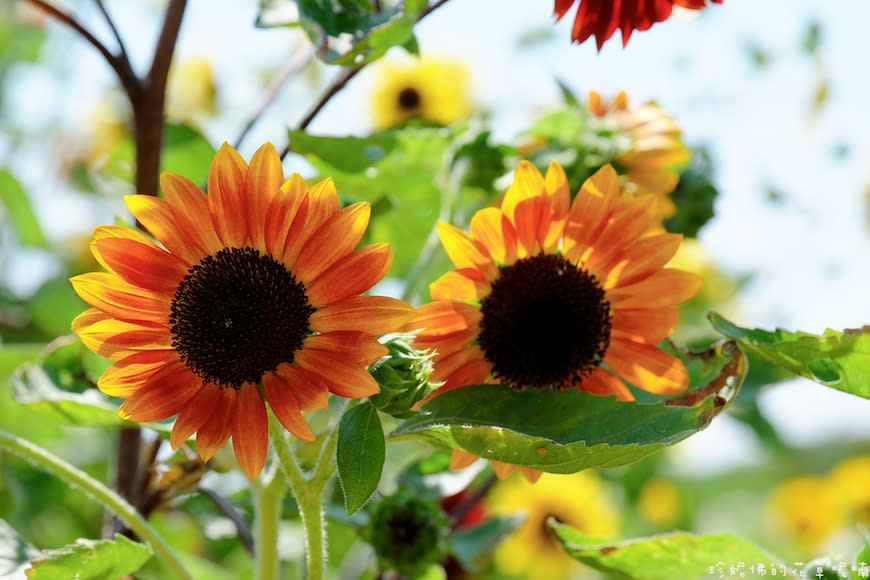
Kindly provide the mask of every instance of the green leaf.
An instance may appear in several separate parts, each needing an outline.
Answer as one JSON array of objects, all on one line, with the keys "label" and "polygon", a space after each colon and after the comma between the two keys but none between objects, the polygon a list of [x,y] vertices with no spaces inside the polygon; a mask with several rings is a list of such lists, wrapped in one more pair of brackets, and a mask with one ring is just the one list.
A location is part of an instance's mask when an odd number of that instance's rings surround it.
[{"label": "green leaf", "polygon": [[741,328],[715,313],[710,313],[709,318],[714,328],[722,334],[735,340],[741,350],[757,356],[794,373],[832,388],[870,399],[870,334],[867,329],[839,331],[827,330],[822,336],[801,332],[791,332],[780,329],[773,331]]},{"label": "green leaf", "polygon": [[457,529],[451,533],[450,538],[451,553],[459,562],[465,570],[473,573],[478,571],[479,565],[475,562],[479,557],[489,555],[504,538],[518,528],[523,522],[526,516],[522,514],[517,516],[507,517],[493,517],[476,526]]},{"label": "green leaf", "polygon": [[304,155],[312,155],[337,168],[349,172],[359,172],[379,162],[391,152],[396,144],[396,138],[394,134],[386,132],[375,134],[365,138],[353,137],[324,137],[310,135],[304,131],[291,130],[288,134],[294,152]]},{"label": "green leaf", "polygon": [[272,17],[276,14],[281,14],[288,4],[287,0],[265,0],[256,21],[259,26],[300,26],[315,45],[319,47],[318,56],[328,63],[349,66],[358,66],[378,59],[392,46],[415,46],[413,29],[419,15],[427,6],[426,0],[411,0],[382,7],[380,11],[375,11],[370,0],[298,0],[294,3],[298,16],[291,20]]},{"label": "green leaf", "polygon": [[677,208],[677,213],[665,221],[665,225],[668,231],[674,233],[680,233],[688,237],[696,237],[699,231],[714,215],[714,205],[718,192],[713,183],[713,164],[708,150],[703,147],[695,147],[693,153],[689,167],[681,173],[678,184],[670,196]]},{"label": "green leaf", "polygon": [[26,304],[29,315],[34,324],[48,337],[54,337],[69,334],[72,320],[90,306],[79,297],[67,279],[57,278],[49,280],[42,284]]},{"label": "green leaf", "polygon": [[164,145],[161,157],[160,172],[168,171],[182,175],[197,184],[205,183],[209,168],[216,152],[209,141],[194,127],[185,123],[169,123],[164,130]]},{"label": "green leaf", "polygon": [[712,574],[719,574],[718,564],[724,565],[726,575],[730,565],[739,562],[745,563],[747,576],[749,566],[760,563],[767,567],[781,560],[748,541],[727,533],[704,535],[698,535],[680,532],[616,543],[606,540],[585,536],[573,528],[550,519],[548,524],[568,554],[577,561],[618,578],[626,578],[634,580],[661,580],[707,578]]},{"label": "green leaf", "polygon": [[575,390],[562,391],[533,389],[518,390],[502,385],[471,385],[445,392],[433,398],[421,408],[419,415],[400,424],[390,437],[396,439],[417,438],[459,449],[486,459],[553,473],[573,473],[589,468],[611,467],[634,462],[705,428],[735,397],[745,372],[745,359],[729,342],[703,354],[708,360],[718,356],[721,363],[729,355],[719,372],[706,386],[689,391],[679,398],[651,404],[617,401],[615,397],[605,397]]},{"label": "green leaf", "polygon": [[0,579],[6,579],[19,578],[30,561],[40,556],[41,552],[22,537],[4,520],[0,519]]},{"label": "green leaf", "polygon": [[32,568],[26,571],[27,577],[36,580],[68,580],[73,577],[79,580],[103,580],[131,574],[143,566],[153,552],[145,545],[131,540],[117,533],[114,540],[95,540],[79,539],[75,543],[56,550],[47,550],[43,552],[44,557],[32,562]]},{"label": "green leaf", "polygon": [[337,456],[338,476],[344,495],[348,517],[358,511],[369,499],[379,484],[385,459],[385,443],[383,430],[378,413],[372,404],[367,401],[352,408],[343,415],[339,426]]},{"label": "green leaf", "polygon": [[3,206],[6,214],[20,244],[26,246],[31,246],[44,248],[48,245],[37,220],[29,199],[25,191],[12,174],[5,170],[0,170],[0,202]]}]

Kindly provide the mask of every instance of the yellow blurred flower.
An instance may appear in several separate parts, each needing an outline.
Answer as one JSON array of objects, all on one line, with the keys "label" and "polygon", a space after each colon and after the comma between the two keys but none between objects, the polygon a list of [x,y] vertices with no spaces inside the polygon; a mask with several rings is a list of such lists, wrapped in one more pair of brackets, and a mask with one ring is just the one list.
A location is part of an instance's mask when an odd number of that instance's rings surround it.
[{"label": "yellow blurred flower", "polygon": [[624,189],[635,196],[656,195],[654,209],[657,215],[663,219],[673,216],[677,208],[668,196],[675,188],[679,180],[679,170],[691,157],[690,151],[680,140],[681,130],[670,115],[651,102],[638,107],[630,108],[624,92],[619,93],[609,104],[604,102],[599,93],[591,92],[587,105],[591,113],[600,118],[605,125],[611,125],[615,131],[624,133],[627,138],[620,148],[621,152],[612,161],[622,178]]},{"label": "yellow blurred flower", "polygon": [[462,63],[453,60],[411,57],[407,61],[383,60],[377,65],[375,85],[370,97],[370,107],[374,127],[379,130],[394,126],[414,118],[441,124],[446,124],[469,117],[472,109],[469,97],[468,70]]},{"label": "yellow blurred flower", "polygon": [[213,78],[211,62],[207,58],[200,57],[189,59],[170,69],[167,93],[167,117],[172,121],[189,120],[201,115],[210,116],[215,113],[216,90]]},{"label": "yellow blurred flower", "polygon": [[585,535],[601,537],[613,537],[620,531],[620,515],[606,485],[594,471],[583,471],[572,475],[543,474],[534,486],[522,477],[516,475],[499,483],[493,490],[487,504],[493,515],[512,515],[523,512],[528,515],[523,524],[496,549],[494,556],[496,565],[502,572],[531,580],[556,580],[567,577],[573,569],[577,571],[581,567],[564,552],[546,525],[547,518],[551,517],[576,529]]},{"label": "yellow blurred flower", "polygon": [[644,518],[662,528],[670,527],[675,523],[680,513],[681,503],[680,492],[677,486],[669,480],[658,478],[652,478],[644,484],[640,491],[637,501],[638,510]]},{"label": "yellow blurred flower", "polygon": [[107,100],[97,105],[90,115],[88,124],[90,145],[86,156],[86,162],[89,167],[98,171],[104,168],[115,152],[118,146],[127,139],[130,133],[124,114],[117,105]]},{"label": "yellow blurred flower", "polygon": [[831,484],[829,479],[812,475],[804,475],[786,481],[774,490],[767,503],[766,512],[769,521],[776,532],[792,540],[800,548],[811,548],[819,545],[846,523],[839,491]]},{"label": "yellow blurred flower", "polygon": [[870,487],[868,483],[870,479],[870,456],[866,455],[848,458],[842,461],[832,469],[828,476],[831,485],[837,492],[837,496],[841,499],[845,512],[856,520],[865,522],[870,521]]}]

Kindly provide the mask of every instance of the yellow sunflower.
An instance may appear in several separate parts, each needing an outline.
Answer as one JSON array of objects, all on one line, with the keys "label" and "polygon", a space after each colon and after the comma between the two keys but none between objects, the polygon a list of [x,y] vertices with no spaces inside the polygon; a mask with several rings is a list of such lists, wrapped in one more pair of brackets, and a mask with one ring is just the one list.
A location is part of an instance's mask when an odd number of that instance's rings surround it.
[{"label": "yellow sunflower", "polygon": [[[649,231],[656,218],[651,199],[621,195],[617,173],[606,165],[585,182],[571,204],[565,172],[557,163],[551,163],[545,178],[530,162],[522,161],[500,207],[479,210],[470,221],[471,234],[447,224],[438,224],[443,247],[456,267],[430,285],[433,302],[422,305],[405,329],[418,332],[414,346],[435,351],[432,382],[444,381],[427,399],[469,384],[502,383],[517,388],[577,389],[630,402],[634,397],[622,379],[653,394],[672,395],[686,390],[689,376],[680,360],[656,346],[674,330],[678,317],[674,306],[694,295],[702,281],[697,274],[664,267],[678,249],[682,235]],[[453,468],[465,467],[476,457],[454,449]],[[494,462],[497,474],[503,478],[515,467]]]},{"label": "yellow sunflower", "polygon": [[495,564],[502,572],[531,580],[556,580],[567,577],[573,569],[579,569],[579,565],[565,553],[547,526],[547,518],[554,517],[557,521],[571,526],[585,535],[604,538],[616,536],[620,530],[619,512],[603,481],[594,471],[584,471],[571,475],[544,474],[534,486],[522,478],[514,477],[498,484],[490,495],[487,504],[493,514],[505,516],[525,512],[527,516],[522,525],[498,546],[494,554]]},{"label": "yellow sunflower", "polygon": [[776,533],[794,541],[798,548],[806,550],[817,547],[837,530],[845,526],[846,520],[840,493],[826,478],[813,475],[804,475],[787,480],[774,490],[767,503],[766,510],[767,519]]},{"label": "yellow sunflower", "polygon": [[668,196],[674,189],[679,181],[678,169],[690,159],[691,152],[680,140],[681,130],[672,117],[652,102],[635,108],[629,108],[627,98],[624,92],[619,93],[609,104],[605,104],[598,93],[591,92],[587,106],[591,112],[624,133],[628,137],[621,153],[612,160],[623,177],[623,185],[627,193],[637,196],[651,195],[654,202],[654,211],[660,219],[671,217],[676,213],[676,207]]},{"label": "yellow sunflower", "polygon": [[425,58],[411,58],[406,62],[384,61],[378,65],[375,87],[370,97],[371,114],[375,128],[381,130],[400,124],[413,118],[418,118],[435,123],[446,124],[469,117],[471,110],[468,92],[468,70],[460,63],[455,61]]},{"label": "yellow sunflower", "polygon": [[365,367],[388,352],[375,337],[395,329],[413,315],[413,308],[398,300],[376,296],[359,296],[386,275],[393,257],[387,244],[377,244],[355,250],[369,221],[370,206],[362,202],[340,209],[336,189],[328,179],[309,189],[298,174],[284,180],[280,158],[271,143],[259,148],[248,165],[233,148],[225,144],[215,156],[208,177],[208,196],[185,177],[166,172],[160,179],[165,200],[141,194],[125,198],[130,211],[161,245],[130,228],[104,225],[95,229],[94,254],[108,272],[84,274],[71,279],[77,293],[93,307],[74,320],[72,327],[89,349],[116,361],[100,378],[97,386],[107,394],[126,399],[119,411],[123,418],[146,423],[177,415],[170,441],[175,449],[196,432],[198,453],[207,461],[231,437],[238,462],[249,477],[256,477],[264,465],[268,446],[266,400],[283,426],[303,441],[315,438],[301,412],[326,407],[329,392],[352,399],[376,394],[380,389]]}]

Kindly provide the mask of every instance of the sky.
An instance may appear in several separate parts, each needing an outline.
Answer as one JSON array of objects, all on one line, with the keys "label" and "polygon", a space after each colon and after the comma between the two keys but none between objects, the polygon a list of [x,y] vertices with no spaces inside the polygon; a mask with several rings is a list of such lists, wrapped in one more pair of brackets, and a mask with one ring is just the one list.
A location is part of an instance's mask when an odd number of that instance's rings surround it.
[{"label": "sky", "polygon": [[[715,218],[701,231],[700,240],[718,266],[732,275],[751,277],[739,295],[740,308],[734,322],[744,326],[810,331],[859,327],[870,320],[867,209],[864,193],[870,182],[870,110],[866,105],[868,49],[861,44],[870,4],[844,1],[726,0],[699,13],[681,13],[645,32],[635,33],[624,51],[617,35],[597,53],[594,43],[570,45],[570,16],[553,27],[552,3],[538,0],[452,0],[420,24],[417,37],[423,54],[459,58],[469,64],[476,103],[493,113],[494,139],[512,140],[539,112],[559,104],[557,77],[583,96],[592,89],[608,96],[625,89],[633,103],[655,100],[678,120],[688,144],[705,144],[713,154],[718,191]],[[207,125],[206,134],[215,146],[233,140],[259,101],[265,71],[279,69],[301,46],[298,34],[288,29],[254,30],[256,2],[235,0],[190,0],[177,51],[179,59],[205,56],[214,62],[223,121]],[[22,67],[13,72],[16,89],[2,112],[30,129],[60,125],[81,132],[95,104],[114,80],[95,51],[68,32],[54,38],[52,68]],[[794,443],[803,444],[838,435],[870,438],[870,401],[838,393],[802,379],[768,388],[761,399],[762,410]],[[43,228],[59,238],[112,220],[124,207],[106,207],[73,192],[61,192],[44,169],[45,143],[13,148],[0,136],[0,159],[13,163],[35,198]],[[754,458],[752,441],[734,420],[721,415],[708,430],[679,446],[687,465],[709,469]],[[307,112],[312,96],[308,78],[287,84],[240,149],[246,158],[265,140],[282,147],[284,130]],[[372,85],[372,71],[364,71],[325,109],[309,130],[318,134],[362,134],[369,130],[367,97]],[[156,28],[153,6],[107,1],[139,70],[149,58]],[[7,275],[33,280],[51,267],[41,255],[20,254]],[[813,20],[821,26],[821,48],[815,60],[802,51],[801,42]],[[109,33],[84,2],[73,4],[101,39]],[[821,77],[827,79],[829,101],[814,114],[809,106]],[[521,47],[517,39],[530,32],[551,30],[551,37],[531,47]],[[750,44],[769,56],[769,64],[760,70],[748,55]],[[321,84],[337,72],[323,69]],[[778,201],[770,201],[768,191],[777,191]],[[706,460],[715,454],[718,465]]]}]

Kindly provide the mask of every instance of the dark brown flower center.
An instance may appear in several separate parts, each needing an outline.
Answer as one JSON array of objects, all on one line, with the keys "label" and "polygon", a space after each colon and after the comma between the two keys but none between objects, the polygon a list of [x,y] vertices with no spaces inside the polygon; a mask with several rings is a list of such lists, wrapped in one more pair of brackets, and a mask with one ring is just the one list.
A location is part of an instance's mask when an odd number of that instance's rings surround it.
[{"label": "dark brown flower center", "polygon": [[400,92],[398,96],[398,103],[400,108],[405,111],[414,111],[419,108],[422,99],[420,93],[415,88],[407,87]]},{"label": "dark brown flower center", "polygon": [[304,285],[280,262],[251,248],[225,248],[193,265],[177,288],[171,304],[170,321],[174,347],[184,363],[204,381],[239,389],[243,382],[257,383],[265,372],[274,370],[283,362],[293,362],[295,351],[301,348],[303,339],[310,334],[309,319],[315,309],[309,304]]},{"label": "dark brown flower center", "polygon": [[479,343],[497,378],[515,388],[534,387],[568,388],[600,364],[609,344],[611,327],[609,302],[605,298],[605,293],[595,276],[575,266],[559,255],[540,254],[500,268],[500,275],[492,285],[491,293],[483,299],[481,306],[482,315]]}]

